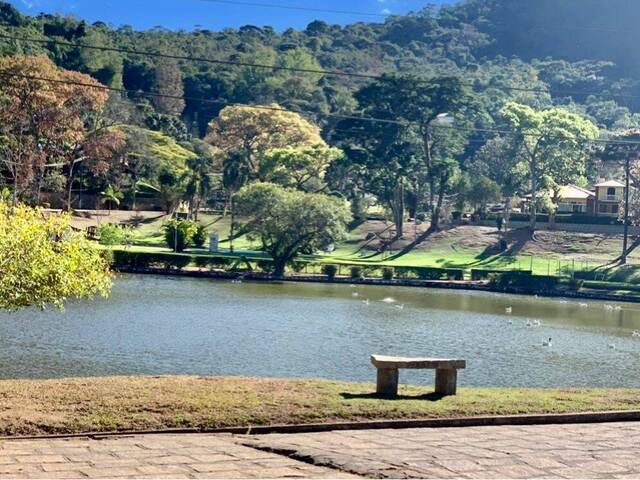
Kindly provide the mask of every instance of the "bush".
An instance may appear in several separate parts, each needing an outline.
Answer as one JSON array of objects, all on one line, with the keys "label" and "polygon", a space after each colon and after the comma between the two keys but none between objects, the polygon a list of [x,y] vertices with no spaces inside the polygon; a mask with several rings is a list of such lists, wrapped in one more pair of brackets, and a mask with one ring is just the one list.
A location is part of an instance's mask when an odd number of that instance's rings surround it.
[{"label": "bush", "polygon": [[308,263],[304,262],[294,261],[289,264],[292,270],[296,273],[300,273],[304,270]]},{"label": "bush", "polygon": [[188,248],[193,239],[193,237],[197,229],[197,225],[193,222],[186,220],[172,220],[163,227],[165,235],[165,240],[168,247],[177,252],[181,252]]},{"label": "bush", "polygon": [[498,274],[503,274],[508,273],[514,275],[522,275],[529,276],[534,273],[530,270],[507,271],[503,270],[493,270],[471,269],[471,277],[473,281],[484,280],[489,279],[491,275]]},{"label": "bush", "polygon": [[258,269],[265,273],[272,273],[274,269],[274,262],[271,260],[258,260],[256,263]]},{"label": "bush", "polygon": [[124,243],[125,237],[125,232],[124,228],[114,224],[107,223],[100,225],[98,231],[99,239],[99,243],[103,245],[120,245]]},{"label": "bush", "polygon": [[206,242],[208,234],[207,230],[205,226],[200,224],[197,224],[194,231],[192,239],[194,246],[198,248],[203,248]]},{"label": "bush", "polygon": [[352,279],[359,279],[363,278],[364,275],[363,268],[359,266],[352,266],[350,269],[350,275]]},{"label": "bush", "polygon": [[382,277],[383,279],[389,281],[394,279],[395,273],[394,269],[390,267],[384,267],[382,271]]},{"label": "bush", "polygon": [[399,277],[404,278],[417,278],[423,280],[464,280],[464,271],[461,269],[450,269],[431,267],[397,267],[395,270]]},{"label": "bush", "polygon": [[584,280],[574,278],[569,280],[568,284],[570,289],[574,291],[579,291],[584,285]]},{"label": "bush", "polygon": [[180,255],[168,253],[135,252],[125,251],[113,251],[113,264],[117,267],[148,268],[150,267],[171,268],[181,269],[189,265],[192,261],[196,262],[196,258],[189,255]]},{"label": "bush", "polygon": [[545,292],[552,291],[556,289],[560,282],[559,277],[538,275],[524,275],[518,272],[507,272],[503,273],[490,275],[490,282],[492,286],[506,290],[515,290],[528,293]]},{"label": "bush", "polygon": [[329,280],[333,280],[335,277],[338,271],[338,267],[336,265],[328,264],[327,265],[323,265],[322,270],[323,274],[327,276]]}]

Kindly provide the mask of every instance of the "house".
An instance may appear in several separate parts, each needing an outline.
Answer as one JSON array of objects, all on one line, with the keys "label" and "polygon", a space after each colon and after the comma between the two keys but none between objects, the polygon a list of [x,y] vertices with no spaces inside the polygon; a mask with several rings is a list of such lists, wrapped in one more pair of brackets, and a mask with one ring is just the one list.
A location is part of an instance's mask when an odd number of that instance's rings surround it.
[{"label": "house", "polygon": [[558,213],[581,213],[594,214],[595,210],[595,193],[583,188],[573,185],[561,186],[558,193],[559,202],[558,203]]},{"label": "house", "polygon": [[620,203],[624,200],[625,194],[625,185],[615,180],[611,180],[607,181],[603,181],[594,185],[595,193],[595,200],[594,211],[596,216],[618,216],[620,208]]}]

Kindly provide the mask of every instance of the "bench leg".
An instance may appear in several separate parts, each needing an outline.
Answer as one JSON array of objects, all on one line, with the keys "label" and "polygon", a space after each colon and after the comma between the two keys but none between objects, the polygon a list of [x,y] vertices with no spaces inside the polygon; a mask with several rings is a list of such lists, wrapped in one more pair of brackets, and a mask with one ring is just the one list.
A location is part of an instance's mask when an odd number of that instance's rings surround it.
[{"label": "bench leg", "polygon": [[377,388],[376,393],[380,395],[389,396],[397,396],[398,391],[399,373],[399,369],[389,369],[377,368]]},{"label": "bench leg", "polygon": [[456,395],[457,391],[457,369],[436,369],[436,375],[435,392],[442,395]]}]

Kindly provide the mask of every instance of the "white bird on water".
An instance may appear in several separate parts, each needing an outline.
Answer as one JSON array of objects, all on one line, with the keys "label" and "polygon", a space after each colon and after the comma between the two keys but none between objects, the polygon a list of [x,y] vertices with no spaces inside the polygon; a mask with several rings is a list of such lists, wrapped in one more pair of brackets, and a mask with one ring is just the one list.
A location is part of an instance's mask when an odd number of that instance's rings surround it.
[{"label": "white bird on water", "polygon": [[550,338],[546,341],[543,341],[542,346],[545,347],[551,347],[552,345],[552,338]]},{"label": "white bird on water", "polygon": [[533,325],[531,321],[529,320],[527,320],[526,327],[532,327]]},{"label": "white bird on water", "polygon": [[400,309],[398,310],[403,310],[405,305],[403,304],[399,305],[395,305],[395,308]]},{"label": "white bird on water", "polygon": [[611,349],[616,349],[616,345],[612,343],[608,345],[608,348]]},{"label": "white bird on water", "polygon": [[635,337],[640,337],[640,331],[636,330],[635,330],[632,332],[632,336]]},{"label": "white bird on water", "polygon": [[365,300],[364,300],[361,302],[365,305],[369,305],[370,303],[371,302],[367,299]]}]

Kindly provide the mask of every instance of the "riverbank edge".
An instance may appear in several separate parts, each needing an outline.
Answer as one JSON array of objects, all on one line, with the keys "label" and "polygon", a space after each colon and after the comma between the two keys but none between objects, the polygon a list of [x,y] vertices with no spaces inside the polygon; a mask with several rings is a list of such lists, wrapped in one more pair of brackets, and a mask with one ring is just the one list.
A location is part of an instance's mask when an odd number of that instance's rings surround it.
[{"label": "riverbank edge", "polygon": [[583,412],[556,414],[544,414],[458,417],[427,419],[393,420],[376,420],[370,421],[267,425],[252,425],[233,427],[211,428],[189,428],[146,430],[131,430],[104,432],[89,432],[61,434],[18,436],[0,436],[0,441],[78,438],[88,438],[99,439],[135,435],[192,434],[221,434],[244,435],[286,434],[313,433],[352,430],[397,430],[417,428],[463,428],[485,426],[518,426],[582,424],[636,422],[640,422],[640,410],[630,410],[628,411]]},{"label": "riverbank edge", "polygon": [[456,290],[477,291],[539,297],[579,299],[605,301],[633,303],[640,303],[640,296],[632,295],[616,295],[607,293],[560,290],[542,290],[531,292],[513,288],[497,288],[486,282],[460,280],[456,281],[436,280],[398,279],[389,280],[368,278],[355,279],[348,277],[335,277],[330,280],[326,275],[307,275],[293,274],[279,277],[259,272],[234,272],[188,269],[139,268],[131,267],[113,267],[116,272],[128,274],[151,275],[197,278],[204,278],[218,280],[242,280],[271,283],[286,282],[334,284],[389,286],[396,286],[420,288],[432,288]]}]

